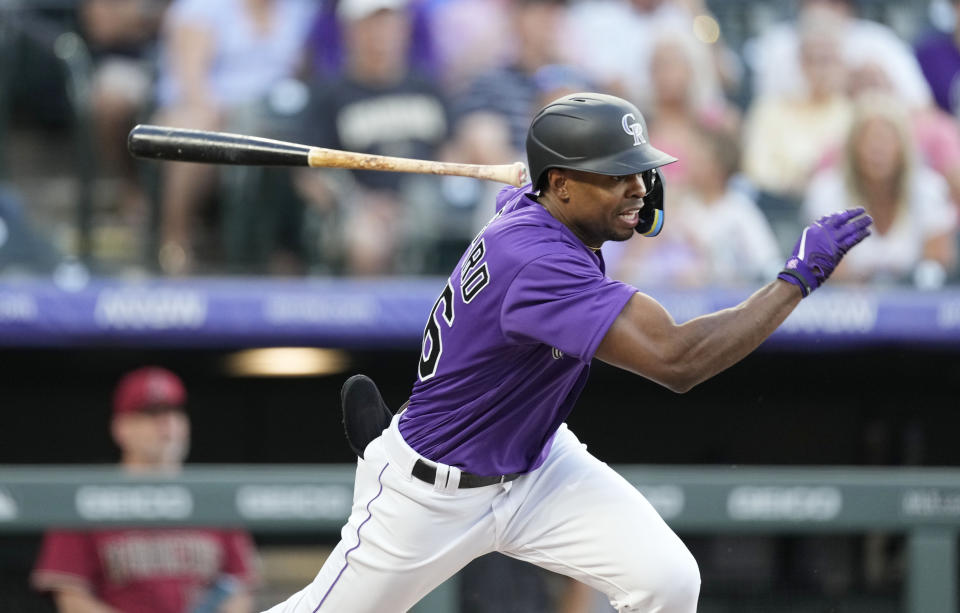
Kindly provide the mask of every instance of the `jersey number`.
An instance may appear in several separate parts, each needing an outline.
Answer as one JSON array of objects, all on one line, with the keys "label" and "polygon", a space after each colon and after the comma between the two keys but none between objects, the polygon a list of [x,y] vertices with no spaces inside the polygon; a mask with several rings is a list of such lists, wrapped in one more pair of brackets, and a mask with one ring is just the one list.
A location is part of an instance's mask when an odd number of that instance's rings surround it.
[{"label": "jersey number", "polygon": [[[452,284],[449,280],[443,292],[434,305],[425,328],[421,350],[421,359],[419,363],[419,377],[421,381],[426,381],[435,375],[443,348],[441,329],[437,317],[441,304],[443,305],[442,316],[448,327],[452,326],[454,319],[454,292]],[[490,282],[490,274],[487,264],[483,260],[485,253],[484,239],[479,238],[461,268],[460,285],[461,300],[468,305]]]},{"label": "jersey number", "polygon": [[442,353],[442,340],[441,333],[437,319],[438,312],[442,303],[443,307],[442,316],[448,327],[452,325],[454,320],[454,297],[453,288],[449,280],[443,292],[434,305],[429,317],[424,333],[421,351],[421,359],[419,363],[419,377],[421,381],[426,381],[435,375],[440,357]]}]

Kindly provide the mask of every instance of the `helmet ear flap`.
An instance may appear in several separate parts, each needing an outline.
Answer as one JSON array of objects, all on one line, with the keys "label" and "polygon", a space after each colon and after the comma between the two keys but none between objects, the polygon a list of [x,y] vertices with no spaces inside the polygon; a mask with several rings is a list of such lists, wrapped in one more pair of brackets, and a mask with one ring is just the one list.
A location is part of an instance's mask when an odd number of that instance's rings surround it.
[{"label": "helmet ear flap", "polygon": [[648,191],[644,199],[644,205],[639,214],[639,221],[636,227],[636,232],[646,237],[656,237],[662,229],[664,221],[664,184],[662,175],[657,168],[643,173],[643,178]]}]

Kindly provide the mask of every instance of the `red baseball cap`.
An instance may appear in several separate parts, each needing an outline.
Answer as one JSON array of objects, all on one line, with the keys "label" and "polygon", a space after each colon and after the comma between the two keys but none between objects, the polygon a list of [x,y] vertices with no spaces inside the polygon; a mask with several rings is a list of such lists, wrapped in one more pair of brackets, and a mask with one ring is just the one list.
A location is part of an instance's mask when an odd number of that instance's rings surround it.
[{"label": "red baseball cap", "polygon": [[135,370],[124,375],[117,385],[114,395],[114,415],[138,412],[148,408],[160,406],[182,407],[186,401],[186,391],[181,379],[171,371],[157,366],[149,366]]}]

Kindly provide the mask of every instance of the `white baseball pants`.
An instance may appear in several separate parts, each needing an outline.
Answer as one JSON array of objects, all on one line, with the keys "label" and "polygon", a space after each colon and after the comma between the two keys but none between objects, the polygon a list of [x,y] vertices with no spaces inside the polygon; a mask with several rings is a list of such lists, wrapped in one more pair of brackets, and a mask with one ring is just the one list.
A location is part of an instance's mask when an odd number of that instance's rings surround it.
[{"label": "white baseball pants", "polygon": [[476,557],[496,551],[572,577],[608,595],[614,608],[622,612],[667,613],[693,613],[696,609],[700,583],[699,570],[691,553],[637,490],[604,463],[593,457],[564,424],[558,432],[546,462],[536,470],[508,483],[458,490],[459,469],[439,464],[435,485],[411,477],[412,466],[420,456],[402,440],[395,416],[392,425],[365,449],[365,458],[358,461],[352,512],[337,545],[312,583],[267,613],[389,613],[405,611]]}]

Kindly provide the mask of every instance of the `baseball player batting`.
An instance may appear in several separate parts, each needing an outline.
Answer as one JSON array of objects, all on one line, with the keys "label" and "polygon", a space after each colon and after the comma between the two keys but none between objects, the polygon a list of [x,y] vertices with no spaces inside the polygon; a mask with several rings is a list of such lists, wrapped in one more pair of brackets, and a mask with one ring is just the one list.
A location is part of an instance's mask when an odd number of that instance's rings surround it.
[{"label": "baseball player batting", "polygon": [[269,611],[273,613],[403,612],[474,558],[495,551],[568,575],[607,594],[613,607],[621,612],[688,613],[696,610],[700,584],[698,566],[686,547],[635,488],[587,450],[564,423],[584,386],[594,357],[683,393],[742,359],[767,338],[801,301],[825,281],[846,252],[869,234],[871,219],[858,208],[822,218],[805,229],[779,277],[735,307],[677,324],[659,303],[629,285],[606,278],[600,247],[606,240],[627,241],[635,232],[654,237],[663,225],[663,184],[658,168],[677,160],[649,144],[644,120],[635,105],[609,95],[582,93],[559,98],[538,112],[529,129],[526,146],[533,185],[504,188],[497,197],[496,214],[464,253],[429,314],[411,399],[397,415],[391,415],[372,381],[361,375],[350,378],[341,392],[347,436],[359,456],[352,512],[338,544],[312,583]]}]

